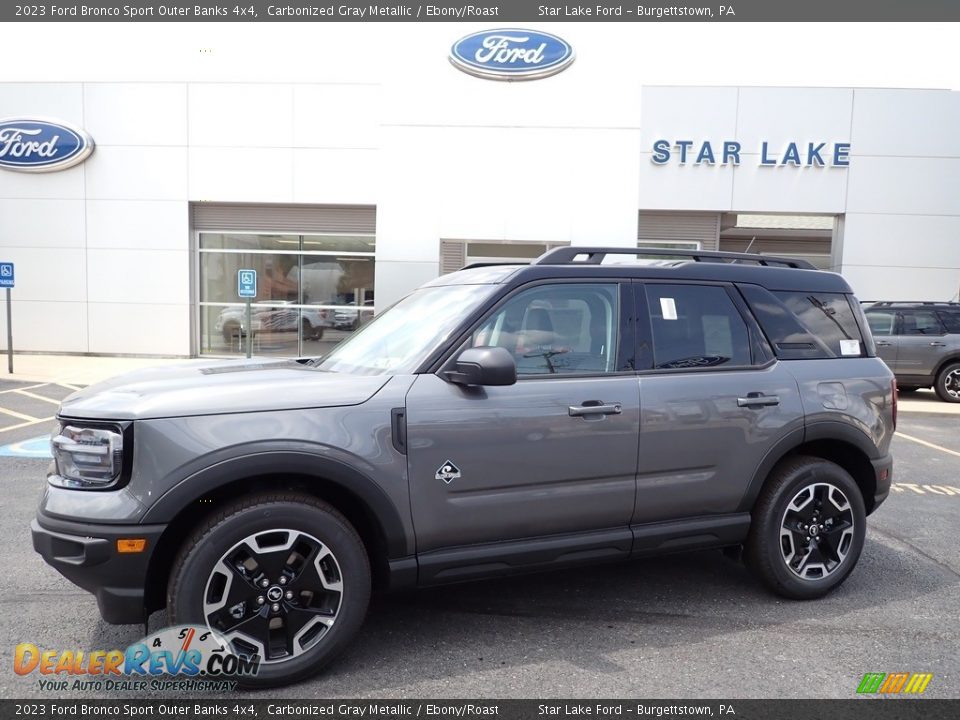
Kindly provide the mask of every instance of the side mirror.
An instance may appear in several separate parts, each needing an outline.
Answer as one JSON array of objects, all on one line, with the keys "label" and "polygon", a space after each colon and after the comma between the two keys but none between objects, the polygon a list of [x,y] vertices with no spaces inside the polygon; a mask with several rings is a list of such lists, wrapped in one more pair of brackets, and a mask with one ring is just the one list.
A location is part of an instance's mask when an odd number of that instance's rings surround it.
[{"label": "side mirror", "polygon": [[463,351],[456,360],[456,369],[444,374],[450,382],[466,386],[504,386],[516,384],[517,370],[514,358],[506,349],[499,347],[475,347]]}]

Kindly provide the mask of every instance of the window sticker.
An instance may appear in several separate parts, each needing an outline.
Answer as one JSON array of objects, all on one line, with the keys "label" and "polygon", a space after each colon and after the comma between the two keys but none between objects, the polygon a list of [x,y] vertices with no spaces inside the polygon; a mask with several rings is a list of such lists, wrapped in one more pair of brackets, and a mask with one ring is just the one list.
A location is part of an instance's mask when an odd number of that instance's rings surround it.
[{"label": "window sticker", "polygon": [[662,297],[660,301],[662,316],[664,320],[678,320],[678,315],[674,298]]},{"label": "window sticker", "polygon": [[840,350],[842,356],[860,356],[861,354],[860,341],[853,339],[840,340]]}]

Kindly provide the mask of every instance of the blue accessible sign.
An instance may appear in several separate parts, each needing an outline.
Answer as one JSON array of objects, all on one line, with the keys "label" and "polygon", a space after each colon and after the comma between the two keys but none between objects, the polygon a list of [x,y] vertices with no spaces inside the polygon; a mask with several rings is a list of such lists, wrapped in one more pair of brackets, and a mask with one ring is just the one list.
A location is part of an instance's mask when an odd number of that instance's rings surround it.
[{"label": "blue accessible sign", "polygon": [[256,270],[248,269],[239,269],[237,278],[238,296],[241,298],[255,298],[257,293]]},{"label": "blue accessible sign", "polygon": [[0,262],[0,288],[13,288],[15,283],[14,264],[10,263]]}]

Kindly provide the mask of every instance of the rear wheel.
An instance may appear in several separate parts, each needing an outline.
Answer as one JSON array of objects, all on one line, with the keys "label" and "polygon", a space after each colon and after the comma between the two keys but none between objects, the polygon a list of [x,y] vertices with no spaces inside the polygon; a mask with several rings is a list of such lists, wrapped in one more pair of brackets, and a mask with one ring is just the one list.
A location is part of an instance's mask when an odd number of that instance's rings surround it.
[{"label": "rear wheel", "polygon": [[254,496],[231,505],[204,523],[190,538],[175,561],[168,588],[168,608],[171,624],[193,623],[209,627],[225,639],[236,654],[261,657],[258,676],[239,678],[246,686],[267,687],[294,682],[314,674],[344,648],[362,624],[370,597],[370,568],[364,546],[350,523],[332,507],[313,497],[292,492]]},{"label": "rear wheel", "polygon": [[814,457],[798,456],[782,462],[772,473],[753,510],[751,527],[745,547],[745,558],[748,565],[769,590],[792,599],[811,599],[823,596],[843,582],[854,568],[862,550],[865,534],[865,507],[859,488],[847,472],[834,463]]},{"label": "rear wheel", "polygon": [[950,363],[941,370],[936,379],[935,388],[937,394],[943,401],[956,403],[960,402],[960,363]]}]

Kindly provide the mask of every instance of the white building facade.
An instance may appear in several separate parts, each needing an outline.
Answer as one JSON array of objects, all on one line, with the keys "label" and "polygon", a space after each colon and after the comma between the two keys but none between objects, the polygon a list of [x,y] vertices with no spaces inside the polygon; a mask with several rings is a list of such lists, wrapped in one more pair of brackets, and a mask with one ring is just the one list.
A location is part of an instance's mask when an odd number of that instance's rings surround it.
[{"label": "white building facade", "polygon": [[957,300],[960,276],[960,93],[947,91],[834,88],[645,86],[641,70],[609,74],[612,48],[565,33],[578,57],[563,73],[530,82],[499,82],[463,73],[445,55],[455,38],[439,37],[378,79],[322,83],[0,83],[0,118],[46,117],[82,128],[95,140],[95,150],[83,163],[58,172],[28,173],[0,169],[0,259],[17,265],[12,311],[17,351],[179,356],[239,354],[245,338],[243,309],[236,291],[237,269],[257,269],[258,291],[253,308],[254,352],[277,355],[313,354],[350,331],[423,282],[474,260],[534,257],[545,249],[564,244],[735,250],[800,256],[845,275],[862,299]]}]

